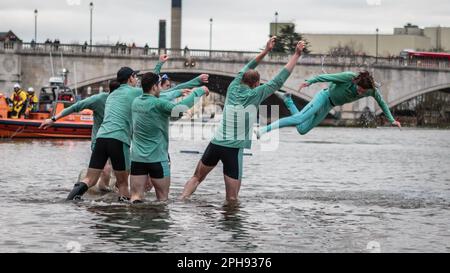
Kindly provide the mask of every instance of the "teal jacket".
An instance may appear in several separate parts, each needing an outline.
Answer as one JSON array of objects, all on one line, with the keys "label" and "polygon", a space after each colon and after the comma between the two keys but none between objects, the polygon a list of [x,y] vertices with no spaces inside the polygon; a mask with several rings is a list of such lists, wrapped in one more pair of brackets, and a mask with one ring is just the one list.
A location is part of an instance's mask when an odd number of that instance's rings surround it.
[{"label": "teal jacket", "polygon": [[257,117],[257,111],[260,104],[268,97],[281,88],[291,73],[284,67],[272,80],[253,89],[246,85],[241,83],[244,73],[250,69],[256,68],[257,62],[253,59],[242,69],[231,83],[228,88],[223,112],[223,116],[218,128],[215,133],[214,137],[211,142],[217,145],[234,148],[251,148],[252,129]]},{"label": "teal jacket", "polygon": [[330,82],[328,89],[330,98],[334,105],[338,106],[358,100],[364,97],[368,97],[370,96],[374,98],[388,119],[391,123],[395,121],[390,111],[388,106],[385,101],[384,101],[380,92],[378,89],[374,89],[368,90],[363,94],[357,94],[357,86],[351,81],[358,75],[353,72],[341,72],[343,73],[331,74],[327,74],[319,75],[305,81],[311,84],[319,82]]},{"label": "teal jacket", "polygon": [[164,161],[168,161],[169,131],[169,121],[172,113],[177,114],[185,112],[195,104],[196,98],[201,96],[206,92],[201,88],[197,88],[188,96],[180,102],[176,104],[149,94],[143,94],[134,100],[132,107],[133,138],[131,147],[131,160],[135,162],[151,163]]},{"label": "teal jacket", "polygon": [[91,147],[92,151],[95,146],[96,139],[97,133],[102,123],[104,118],[105,104],[108,97],[109,93],[103,92],[98,94],[97,94],[77,102],[69,107],[65,109],[61,112],[61,117],[64,117],[73,113],[79,112],[85,109],[89,109],[93,111],[93,124],[91,138]]}]

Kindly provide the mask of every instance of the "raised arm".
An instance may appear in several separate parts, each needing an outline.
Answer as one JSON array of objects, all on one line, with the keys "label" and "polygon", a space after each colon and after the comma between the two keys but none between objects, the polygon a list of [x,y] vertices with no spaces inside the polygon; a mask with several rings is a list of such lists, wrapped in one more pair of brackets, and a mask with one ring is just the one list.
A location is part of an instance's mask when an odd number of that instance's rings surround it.
[{"label": "raised arm", "polygon": [[164,54],[160,56],[159,61],[156,65],[154,69],[154,73],[159,75],[162,67],[164,64],[169,58],[170,57],[166,54]]},{"label": "raised arm", "polygon": [[255,101],[256,99],[255,103],[259,104],[276,91],[280,89],[283,85],[292,72],[300,57],[305,46],[304,41],[299,41],[296,46],[295,51],[288,62],[282,70],[270,81],[252,90]]},{"label": "raised arm", "polygon": [[264,50],[256,56],[256,58],[252,60],[248,63],[239,71],[237,75],[230,84],[230,86],[237,85],[241,83],[244,73],[251,69],[255,69],[257,66],[268,53],[274,48],[276,40],[276,36],[272,36],[266,44],[266,46]]},{"label": "raised arm", "polygon": [[41,124],[39,128],[41,129],[45,129],[51,126],[58,120],[73,113],[79,112],[85,109],[92,109],[97,100],[98,95],[94,95],[92,96],[87,98],[83,100],[79,101],[67,108],[66,108],[55,116],[55,120],[49,119],[44,120]]},{"label": "raised arm", "polygon": [[374,98],[382,110],[385,115],[391,123],[391,124],[401,128],[401,126],[400,122],[396,121],[392,115],[390,111],[388,106],[382,97],[380,92],[377,88],[374,92]]}]

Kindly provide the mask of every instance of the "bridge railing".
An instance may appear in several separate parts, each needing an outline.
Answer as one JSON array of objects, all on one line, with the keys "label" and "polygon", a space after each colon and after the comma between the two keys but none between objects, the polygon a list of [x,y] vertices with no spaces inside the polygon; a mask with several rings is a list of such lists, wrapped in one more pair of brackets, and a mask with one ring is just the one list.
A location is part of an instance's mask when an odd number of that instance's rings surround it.
[{"label": "bridge railing", "polygon": [[[5,52],[11,52],[31,54],[39,53],[44,54],[51,54],[80,55],[113,57],[115,56],[149,58],[156,58],[161,54],[166,53],[175,58],[178,57],[202,60],[241,61],[248,61],[256,56],[259,52],[245,51],[203,50],[199,49],[162,49],[146,47],[135,47],[123,45],[96,45],[94,46],[75,44],[37,43],[30,43],[10,42],[0,42],[0,53]],[[450,69],[450,62],[441,60],[429,59],[411,61],[400,57],[382,58],[377,58],[370,56],[362,56],[358,55],[348,56],[337,56],[321,54],[309,54],[303,56],[299,62],[305,64],[331,66],[337,65],[342,66],[357,66],[367,69],[373,67],[387,66],[396,67],[407,67],[437,69]],[[285,63],[289,58],[289,54],[271,53],[263,60],[266,62],[274,62]]]}]

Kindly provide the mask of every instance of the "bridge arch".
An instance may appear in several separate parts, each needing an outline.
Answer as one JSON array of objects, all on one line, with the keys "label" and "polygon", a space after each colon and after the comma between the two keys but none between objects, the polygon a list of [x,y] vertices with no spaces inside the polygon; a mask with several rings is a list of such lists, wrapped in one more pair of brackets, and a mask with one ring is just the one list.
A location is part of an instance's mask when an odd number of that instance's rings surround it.
[{"label": "bridge arch", "polygon": [[[214,70],[188,69],[176,69],[164,69],[163,72],[164,73],[175,75],[174,80],[178,79],[177,75],[193,75],[208,74],[213,77],[220,77],[229,79],[230,83],[237,73],[233,73]],[[70,84],[68,88],[80,88],[101,82],[111,80],[116,78],[116,74],[108,74],[92,78],[76,83]],[[302,100],[307,101],[311,101],[312,97],[305,93],[296,93],[293,95]],[[295,92],[296,90],[286,85],[281,88],[281,91]],[[145,69],[140,71],[140,75],[141,74],[154,71],[151,69]],[[267,79],[262,78],[260,82],[264,83],[269,81]],[[225,93],[221,95],[226,95],[226,86],[224,89]]]},{"label": "bridge arch", "polygon": [[[397,106],[409,100],[422,95],[435,92],[437,91],[441,91],[450,90],[450,83],[444,83],[446,84],[441,84],[426,88],[415,91],[410,93],[405,96],[399,98],[388,103],[389,108],[392,108]],[[379,109],[376,113],[376,115],[378,115],[382,113],[382,109]]]}]

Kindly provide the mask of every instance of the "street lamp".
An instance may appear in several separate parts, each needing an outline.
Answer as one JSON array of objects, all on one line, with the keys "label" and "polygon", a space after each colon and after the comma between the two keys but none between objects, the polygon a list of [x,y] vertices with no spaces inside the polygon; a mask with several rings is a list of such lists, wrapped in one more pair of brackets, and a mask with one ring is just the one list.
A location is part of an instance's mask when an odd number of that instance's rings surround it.
[{"label": "street lamp", "polygon": [[379,62],[378,61],[379,43],[379,28],[376,28],[376,59],[375,63]]},{"label": "street lamp", "polygon": [[211,18],[209,19],[210,25],[210,34],[209,49],[211,53],[212,50],[212,30],[213,18]]},{"label": "street lamp", "polygon": [[36,9],[34,10],[35,20],[35,27],[34,40],[36,44],[37,42],[37,20],[38,10]]},{"label": "street lamp", "polygon": [[90,5],[90,50],[92,50],[92,22],[93,6],[93,2],[90,2],[89,7]]},{"label": "street lamp", "polygon": [[277,31],[278,23],[278,13],[276,10],[275,15],[275,31],[274,35],[277,36],[277,35],[278,29]]}]

